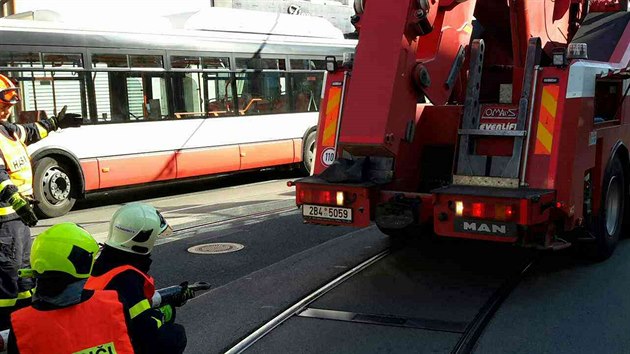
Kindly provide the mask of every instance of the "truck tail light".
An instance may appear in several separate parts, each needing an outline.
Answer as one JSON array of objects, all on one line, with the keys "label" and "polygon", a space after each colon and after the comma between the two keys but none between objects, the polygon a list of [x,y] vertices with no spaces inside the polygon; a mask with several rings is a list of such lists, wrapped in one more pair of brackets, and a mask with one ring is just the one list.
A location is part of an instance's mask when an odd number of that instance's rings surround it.
[{"label": "truck tail light", "polygon": [[352,193],[341,191],[318,190],[300,189],[297,191],[296,202],[298,205],[305,204],[331,205],[342,206],[350,204],[357,198],[355,193],[352,199]]},{"label": "truck tail light", "polygon": [[455,201],[455,213],[457,217],[467,217],[483,219],[491,219],[505,221],[513,220],[516,216],[517,212],[517,206],[506,204],[498,204],[478,202],[466,203],[462,201]]},{"label": "truck tail light", "polygon": [[483,203],[473,203],[472,206],[472,216],[474,217],[481,218],[485,216],[484,213],[485,207]]},{"label": "truck tail light", "polygon": [[498,220],[512,220],[513,216],[515,215],[514,208],[512,205],[496,205],[495,208],[495,216],[494,218]]},{"label": "truck tail light", "polygon": [[457,216],[459,217],[463,216],[464,209],[464,205],[462,201],[456,201],[455,206],[455,211]]}]

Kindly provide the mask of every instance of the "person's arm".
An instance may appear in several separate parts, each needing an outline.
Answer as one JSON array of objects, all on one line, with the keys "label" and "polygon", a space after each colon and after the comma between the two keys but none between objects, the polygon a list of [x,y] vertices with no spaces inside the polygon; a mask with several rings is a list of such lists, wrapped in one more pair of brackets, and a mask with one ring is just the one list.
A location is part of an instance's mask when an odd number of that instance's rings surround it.
[{"label": "person's arm", "polygon": [[169,306],[165,306],[159,309],[152,308],[144,295],[143,289],[144,279],[139,275],[132,271],[126,271],[115,277],[105,289],[114,289],[118,291],[123,303],[129,312],[130,321],[130,334],[134,343],[134,347],[139,348],[138,353],[173,353],[172,348],[177,348],[181,347],[181,343],[176,342],[180,339],[175,334],[171,332],[169,324],[174,322],[176,314],[174,307]]},{"label": "person's arm", "polygon": [[16,124],[8,122],[1,122],[4,127],[10,134],[15,136],[22,141],[26,146],[39,141],[48,136],[49,132],[56,130],[57,127],[51,118],[46,118],[34,123]]},{"label": "person's arm", "polygon": [[1,122],[8,132],[14,134],[27,146],[47,137],[50,132],[70,127],[79,127],[82,123],[81,115],[70,113],[61,112],[58,117],[43,118],[34,123],[16,124],[8,122]]}]

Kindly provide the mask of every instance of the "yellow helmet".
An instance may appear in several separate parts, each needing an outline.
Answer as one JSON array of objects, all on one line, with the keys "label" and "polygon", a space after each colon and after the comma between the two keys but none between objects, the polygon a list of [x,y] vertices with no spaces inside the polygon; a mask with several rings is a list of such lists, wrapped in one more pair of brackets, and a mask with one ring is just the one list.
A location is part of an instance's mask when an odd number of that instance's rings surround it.
[{"label": "yellow helmet", "polygon": [[90,276],[99,248],[98,244],[92,236],[87,231],[76,224],[67,222],[54,225],[46,230],[35,238],[32,246],[30,259],[32,270],[35,276],[40,276],[48,272],[60,272],[68,274],[79,279],[84,279]]},{"label": "yellow helmet", "polygon": [[11,79],[4,75],[0,74],[0,103],[8,105],[14,105],[20,101],[19,92],[18,94],[18,89],[15,85]]}]

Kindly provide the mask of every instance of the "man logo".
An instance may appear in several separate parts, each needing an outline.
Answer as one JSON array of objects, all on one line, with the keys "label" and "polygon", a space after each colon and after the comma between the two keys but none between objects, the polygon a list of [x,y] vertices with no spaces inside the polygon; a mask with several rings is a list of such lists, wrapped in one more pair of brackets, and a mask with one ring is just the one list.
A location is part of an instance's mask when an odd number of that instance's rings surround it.
[{"label": "man logo", "polygon": [[503,235],[507,233],[507,229],[506,225],[500,225],[480,223],[478,224],[474,222],[465,222],[463,227],[465,231],[487,232],[488,233],[503,234]]},{"label": "man logo", "polygon": [[473,233],[500,236],[517,236],[517,231],[516,224],[508,223],[504,223],[484,222],[472,219],[454,219],[454,231],[458,232]]}]

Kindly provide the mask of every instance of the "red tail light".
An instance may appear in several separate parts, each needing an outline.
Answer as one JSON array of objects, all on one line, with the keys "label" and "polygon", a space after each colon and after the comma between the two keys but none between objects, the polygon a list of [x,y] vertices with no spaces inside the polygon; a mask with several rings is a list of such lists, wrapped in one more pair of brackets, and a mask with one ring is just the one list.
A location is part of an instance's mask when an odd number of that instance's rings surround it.
[{"label": "red tail light", "polygon": [[475,217],[479,218],[484,217],[484,204],[482,203],[473,203],[472,206],[472,216]]},{"label": "red tail light", "polygon": [[310,204],[343,206],[351,204],[356,200],[356,194],[341,191],[319,190],[311,190],[298,188],[296,199],[297,204]]}]

